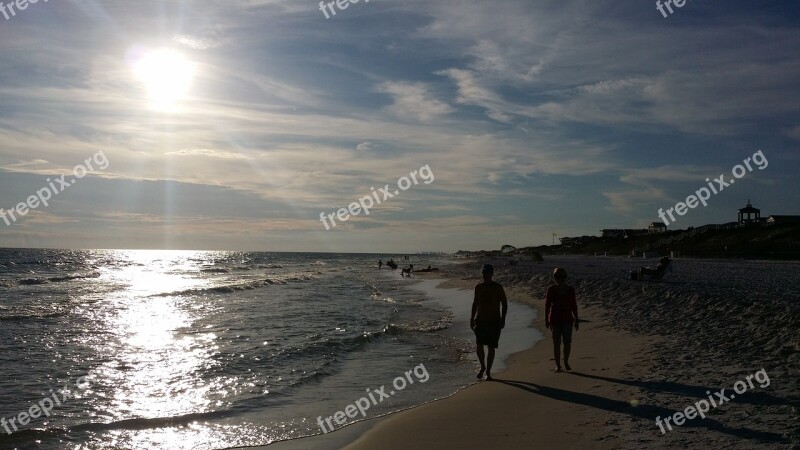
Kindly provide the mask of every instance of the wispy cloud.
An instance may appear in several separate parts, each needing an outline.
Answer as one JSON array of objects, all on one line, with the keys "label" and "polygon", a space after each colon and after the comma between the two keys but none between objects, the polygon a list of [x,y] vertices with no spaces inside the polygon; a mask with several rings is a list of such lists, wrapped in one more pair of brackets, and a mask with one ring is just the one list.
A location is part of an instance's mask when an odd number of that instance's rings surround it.
[{"label": "wispy cloud", "polygon": [[[601,223],[643,223],[652,217],[655,206],[687,195],[705,176],[728,168],[760,147],[777,163],[736,189],[762,194],[765,209],[786,211],[800,192],[795,180],[800,105],[797,12],[783,6],[694,4],[677,19],[664,20],[651,5],[581,0],[510,0],[497,3],[468,3],[452,0],[371,3],[326,21],[314,4],[285,0],[233,2],[104,3],[94,1],[45,3],[1,25],[0,113],[0,206],[13,206],[47,175],[67,171],[101,149],[111,161],[110,169],[0,238],[0,245],[18,245],[49,233],[63,235],[63,245],[111,245],[125,235],[125,246],[210,245],[216,248],[244,248],[247,242],[224,231],[236,227],[264,248],[279,244],[285,250],[345,249],[364,252],[403,247],[405,237],[417,247],[474,248],[513,234],[523,243],[549,243],[552,231],[594,233]],[[130,70],[137,54],[161,47],[174,48],[196,64],[196,75],[178,113],[160,113],[149,107],[145,88]],[[315,220],[320,211],[343,206],[373,187],[390,183],[427,163],[436,175],[436,182],[407,192],[371,215],[337,230],[335,240]],[[713,220],[741,200],[720,196],[696,220]],[[213,197],[216,208],[202,202]]]}]

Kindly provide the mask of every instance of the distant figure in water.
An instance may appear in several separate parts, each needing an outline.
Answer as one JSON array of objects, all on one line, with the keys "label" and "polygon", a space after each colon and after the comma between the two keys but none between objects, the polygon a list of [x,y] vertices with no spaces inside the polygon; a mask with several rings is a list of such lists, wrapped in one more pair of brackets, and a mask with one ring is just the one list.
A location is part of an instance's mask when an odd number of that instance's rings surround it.
[{"label": "distant figure in water", "polygon": [[[492,280],[493,274],[493,265],[485,264],[482,269],[482,274],[484,281],[476,285],[474,289],[474,298],[471,311],[470,326],[476,336],[476,351],[481,368],[477,375],[478,380],[482,379],[485,371],[487,382],[492,380],[491,371],[501,331],[504,327],[508,307],[506,295],[502,286]],[[484,355],[484,346],[488,346],[488,355]]]},{"label": "distant figure in water", "polygon": [[378,264],[379,270],[382,269],[383,264],[382,260],[379,259]]},{"label": "distant figure in water", "polygon": [[413,270],[413,264],[412,264],[408,266],[410,267],[404,268],[403,268],[401,272],[401,276],[405,277],[406,273],[409,277],[411,277]]},{"label": "distant figure in water", "polygon": [[659,262],[655,269],[652,269],[648,267],[640,267],[638,271],[638,280],[644,280],[644,275],[649,275],[651,278],[651,280],[657,280],[662,278],[668,269],[671,269],[671,259],[667,256],[660,258]]},{"label": "distant figure in water", "polygon": [[555,372],[561,372],[561,346],[562,340],[564,347],[564,366],[567,371],[571,370],[569,363],[573,323],[576,332],[579,328],[579,323],[575,292],[571,286],[566,285],[567,274],[565,269],[559,267],[554,270],[553,277],[556,284],[548,288],[545,301],[545,326],[552,331],[554,354],[554,358],[556,365]]}]

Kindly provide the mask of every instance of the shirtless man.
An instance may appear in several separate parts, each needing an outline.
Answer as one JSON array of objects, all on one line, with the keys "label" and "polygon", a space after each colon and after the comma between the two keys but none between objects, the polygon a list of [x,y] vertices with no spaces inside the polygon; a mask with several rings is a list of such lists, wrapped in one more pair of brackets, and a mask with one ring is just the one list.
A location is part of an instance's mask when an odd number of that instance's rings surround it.
[{"label": "shirtless man", "polygon": [[[483,282],[476,285],[474,289],[474,298],[471,311],[470,326],[476,336],[476,351],[480,362],[481,368],[477,376],[481,380],[485,371],[487,381],[492,381],[491,370],[501,331],[504,327],[508,307],[506,295],[502,286],[492,280],[493,268],[489,263],[482,267]],[[484,345],[488,347],[488,356],[485,362]]]}]

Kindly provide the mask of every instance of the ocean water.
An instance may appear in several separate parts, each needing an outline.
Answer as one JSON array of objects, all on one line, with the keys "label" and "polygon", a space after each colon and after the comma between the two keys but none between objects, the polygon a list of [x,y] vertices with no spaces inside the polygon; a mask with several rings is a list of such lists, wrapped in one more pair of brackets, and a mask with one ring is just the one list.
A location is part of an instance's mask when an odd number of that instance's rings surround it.
[{"label": "ocean water", "polygon": [[[160,251],[2,249],[0,253],[0,429],[0,448],[135,448],[214,449],[264,444],[323,432],[317,422],[373,393],[368,410],[346,422],[374,417],[452,394],[470,381],[476,365],[470,339],[447,332],[454,320],[452,309],[428,300],[426,293],[414,289],[415,281],[401,278],[397,272],[377,270],[375,255]],[[411,262],[418,266],[441,263],[414,255]],[[374,393],[382,388],[395,393],[387,398]]]}]

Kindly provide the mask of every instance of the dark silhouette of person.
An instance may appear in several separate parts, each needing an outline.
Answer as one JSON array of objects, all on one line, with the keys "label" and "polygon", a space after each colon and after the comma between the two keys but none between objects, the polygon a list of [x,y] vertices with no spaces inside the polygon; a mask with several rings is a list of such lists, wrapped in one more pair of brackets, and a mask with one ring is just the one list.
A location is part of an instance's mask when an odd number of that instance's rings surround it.
[{"label": "dark silhouette of person", "polygon": [[[471,311],[470,326],[476,336],[476,351],[481,367],[477,375],[477,379],[482,379],[485,371],[487,382],[492,380],[491,371],[501,331],[504,327],[508,308],[507,298],[502,286],[492,280],[494,270],[492,265],[486,263],[482,269],[483,282],[476,285],[474,289],[474,298]],[[488,353],[485,361],[484,346],[488,346]]]},{"label": "dark silhouette of person", "polygon": [[559,267],[554,270],[553,277],[556,284],[548,288],[545,301],[545,326],[552,331],[554,350],[554,358],[556,365],[555,372],[561,372],[561,346],[562,340],[564,347],[564,367],[570,371],[569,358],[571,350],[572,332],[573,324],[575,330],[579,330],[577,306],[574,289],[566,284],[567,273],[565,269]]},{"label": "dark silhouette of person", "polygon": [[382,260],[379,259],[378,264],[379,270],[382,269],[383,264]]},{"label": "dark silhouette of person", "polygon": [[667,256],[660,258],[659,262],[655,269],[652,269],[648,267],[640,267],[638,271],[638,280],[643,280],[645,275],[650,275],[652,279],[661,279],[670,266],[671,264],[671,259]]},{"label": "dark silhouette of person", "polygon": [[406,273],[410,278],[412,276],[412,272],[414,271],[413,267],[414,267],[412,263],[409,267],[402,269],[401,274],[404,278]]}]

